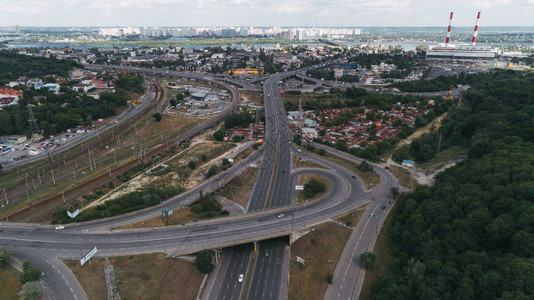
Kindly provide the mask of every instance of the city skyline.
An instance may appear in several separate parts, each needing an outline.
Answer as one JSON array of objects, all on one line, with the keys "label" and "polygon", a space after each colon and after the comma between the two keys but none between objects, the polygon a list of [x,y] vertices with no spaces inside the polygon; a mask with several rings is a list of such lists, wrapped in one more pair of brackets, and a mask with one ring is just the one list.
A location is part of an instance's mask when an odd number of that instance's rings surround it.
[{"label": "city skyline", "polygon": [[445,26],[449,11],[455,11],[453,26],[473,26],[477,11],[482,11],[481,26],[534,26],[534,21],[531,17],[534,13],[534,0],[459,1],[454,0],[444,4],[436,1],[410,0],[382,0],[376,1],[344,0],[329,2],[323,0],[289,1],[276,0],[272,1],[238,0],[219,2],[212,0],[198,0],[193,3],[188,1],[152,0],[118,1],[114,2],[99,0],[60,0],[53,3],[31,0],[3,3],[3,8],[0,14],[0,25],[45,26],[157,26],[165,27],[198,26],[310,26],[361,27],[371,26],[397,27]]}]

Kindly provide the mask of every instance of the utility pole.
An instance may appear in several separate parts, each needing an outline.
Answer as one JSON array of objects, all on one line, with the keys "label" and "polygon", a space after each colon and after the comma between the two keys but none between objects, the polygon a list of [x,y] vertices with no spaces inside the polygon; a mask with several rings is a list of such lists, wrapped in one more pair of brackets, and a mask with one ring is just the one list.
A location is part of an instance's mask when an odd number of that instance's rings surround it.
[{"label": "utility pole", "polygon": [[62,189],[62,196],[65,207],[67,205],[66,202],[65,195],[64,197],[64,192]]},{"label": "utility pole", "polygon": [[5,194],[6,205],[9,204],[9,203],[7,195],[5,188],[3,188],[4,196]]},{"label": "utility pole", "polygon": [[75,170],[73,173],[75,181],[76,184],[77,182],[77,180]]},{"label": "utility pole", "polygon": [[28,204],[29,202],[29,206],[31,206],[31,203],[29,195],[28,189],[26,189]]},{"label": "utility pole", "polygon": [[51,172],[53,180],[53,184],[55,185],[56,184],[54,174],[52,169]]}]

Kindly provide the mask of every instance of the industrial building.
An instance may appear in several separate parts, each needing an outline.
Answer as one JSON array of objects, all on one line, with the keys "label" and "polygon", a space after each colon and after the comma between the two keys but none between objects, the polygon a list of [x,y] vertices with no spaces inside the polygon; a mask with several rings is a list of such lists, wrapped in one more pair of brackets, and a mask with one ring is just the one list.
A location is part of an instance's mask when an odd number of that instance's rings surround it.
[{"label": "industrial building", "polygon": [[455,45],[450,43],[451,27],[453,16],[453,11],[450,14],[449,24],[446,38],[444,44],[440,44],[432,47],[427,51],[426,56],[427,59],[456,60],[491,60],[495,58],[497,53],[491,46],[482,46],[476,45],[480,16],[480,12],[478,12],[474,33],[471,44],[463,44]]},{"label": "industrial building", "polygon": [[26,142],[27,140],[26,136],[20,135],[10,135],[8,136],[0,136],[0,144],[18,145],[19,144]]}]

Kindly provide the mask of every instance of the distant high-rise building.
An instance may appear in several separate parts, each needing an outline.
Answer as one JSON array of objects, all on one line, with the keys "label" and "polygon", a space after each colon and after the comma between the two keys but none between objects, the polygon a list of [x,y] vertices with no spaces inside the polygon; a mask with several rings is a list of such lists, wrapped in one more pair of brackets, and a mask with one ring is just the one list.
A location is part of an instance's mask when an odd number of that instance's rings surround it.
[{"label": "distant high-rise building", "polygon": [[0,32],[5,33],[20,33],[20,27],[18,25],[14,25],[12,26],[0,26]]}]

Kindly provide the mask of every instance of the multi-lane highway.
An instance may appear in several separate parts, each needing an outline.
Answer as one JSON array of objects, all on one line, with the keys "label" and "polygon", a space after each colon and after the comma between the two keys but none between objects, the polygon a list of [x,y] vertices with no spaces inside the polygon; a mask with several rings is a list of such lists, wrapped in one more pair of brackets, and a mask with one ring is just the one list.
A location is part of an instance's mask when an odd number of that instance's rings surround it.
[{"label": "multi-lane highway", "polygon": [[[256,211],[264,209],[268,203],[271,208],[289,204],[287,195],[290,190],[288,186],[290,163],[290,142],[288,138],[287,125],[279,92],[278,83],[283,76],[275,75],[265,81],[264,88],[265,117],[266,129],[264,140],[264,156],[248,204],[247,211]],[[216,294],[218,299],[239,299],[241,295],[241,289],[237,289],[230,285],[223,283],[229,281],[238,282],[239,275],[249,276],[243,268],[243,261],[248,262],[251,256],[251,252],[244,253],[242,257],[236,254],[237,249],[228,249],[229,254],[225,255],[224,260],[230,260],[229,262],[223,261],[231,267],[220,271],[212,278],[210,295]],[[266,260],[260,259],[255,266],[253,278],[249,291],[264,289],[258,285],[262,283],[260,274],[256,274],[262,271]],[[261,242],[258,247],[264,251],[271,252],[277,255],[283,255],[285,246],[283,243],[265,243]],[[277,273],[281,274],[283,270],[278,268]],[[274,177],[276,181],[272,187]],[[279,117],[283,112],[283,118]],[[274,246],[281,249],[273,249]]]},{"label": "multi-lane highway", "polygon": [[[53,299],[82,299],[87,298],[78,283],[72,278],[72,274],[57,258],[78,258],[97,245],[99,250],[97,256],[109,256],[172,250],[174,254],[192,253],[200,250],[226,247],[286,236],[361,206],[371,200],[375,195],[365,191],[360,181],[353,178],[353,173],[344,168],[318,157],[307,158],[331,169],[291,170],[292,149],[291,136],[279,91],[278,82],[302,70],[272,75],[264,84],[266,123],[265,145],[257,152],[239,164],[201,184],[193,189],[156,207],[118,217],[69,226],[65,230],[57,231],[51,226],[35,224],[22,224],[2,223],[3,231],[0,235],[0,244],[7,245],[12,249],[16,257],[31,257],[33,262],[45,271],[43,279]],[[179,226],[133,230],[107,231],[107,229],[153,216],[158,215],[162,208],[176,208],[190,203],[195,200],[200,190],[207,191],[213,190],[243,170],[249,162],[261,160],[261,165],[248,209],[249,213]],[[259,244],[259,251],[248,294],[248,299],[281,299],[285,293],[287,278],[288,252],[286,239],[277,239]],[[223,251],[225,267],[221,267],[221,273],[230,274],[220,284],[218,295],[223,295],[224,299],[239,299],[242,292],[242,285],[239,281],[239,275],[246,273],[251,250],[245,245],[234,251]],[[315,202],[291,206],[291,188],[302,171],[319,174],[329,179],[331,188],[324,197]],[[383,180],[379,189],[370,192],[384,191],[397,184],[388,172],[376,167]],[[201,73],[190,78],[206,79]],[[182,75],[169,71],[168,75]],[[271,209],[263,210],[268,203]]]}]

